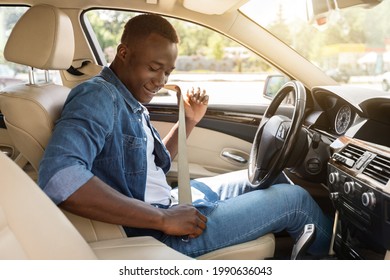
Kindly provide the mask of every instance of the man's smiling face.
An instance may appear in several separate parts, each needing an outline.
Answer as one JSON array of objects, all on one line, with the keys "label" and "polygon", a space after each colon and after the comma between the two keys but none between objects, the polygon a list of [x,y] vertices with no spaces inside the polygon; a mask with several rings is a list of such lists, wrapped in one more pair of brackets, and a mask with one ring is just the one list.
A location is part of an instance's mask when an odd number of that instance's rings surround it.
[{"label": "man's smiling face", "polygon": [[131,44],[131,48],[124,44],[118,51],[122,51],[123,65],[122,71],[119,75],[121,80],[137,100],[141,103],[149,103],[160,89],[164,86],[167,81],[169,76],[175,67],[175,63],[178,53],[177,44],[157,34],[153,33],[136,43]]}]

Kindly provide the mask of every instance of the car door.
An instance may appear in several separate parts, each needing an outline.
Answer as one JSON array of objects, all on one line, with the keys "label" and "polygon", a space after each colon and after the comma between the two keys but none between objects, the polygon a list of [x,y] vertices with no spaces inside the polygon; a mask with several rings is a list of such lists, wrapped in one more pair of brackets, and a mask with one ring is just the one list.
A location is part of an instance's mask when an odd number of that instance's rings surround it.
[{"label": "car door", "polygon": [[[231,171],[243,169],[247,167],[252,143],[261,116],[265,109],[265,106],[236,106],[234,107],[226,105],[224,106],[210,105],[203,119],[195,128],[187,139],[187,147],[190,172],[190,176],[194,178],[211,176]],[[176,105],[160,104],[150,104],[148,107],[153,124],[160,133],[163,138],[177,120],[178,111]],[[173,180],[177,177],[177,162],[174,158],[171,170],[167,178]]]}]

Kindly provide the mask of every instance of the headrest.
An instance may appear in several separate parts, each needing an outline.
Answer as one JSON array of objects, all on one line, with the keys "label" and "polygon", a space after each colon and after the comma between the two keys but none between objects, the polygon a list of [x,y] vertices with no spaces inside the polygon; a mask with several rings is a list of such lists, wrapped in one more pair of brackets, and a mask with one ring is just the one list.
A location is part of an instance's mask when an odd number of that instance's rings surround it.
[{"label": "headrest", "polygon": [[57,8],[49,5],[38,5],[32,7],[22,16],[13,29],[7,42],[4,51],[4,56],[8,61],[45,70],[57,70],[68,69],[72,62],[74,54],[74,37],[72,24],[68,16]]}]

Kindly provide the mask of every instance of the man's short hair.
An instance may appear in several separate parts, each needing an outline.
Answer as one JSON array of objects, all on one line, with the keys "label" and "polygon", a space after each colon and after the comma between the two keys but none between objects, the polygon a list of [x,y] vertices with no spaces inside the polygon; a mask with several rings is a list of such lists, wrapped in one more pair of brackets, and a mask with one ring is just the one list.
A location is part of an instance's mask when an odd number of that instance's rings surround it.
[{"label": "man's short hair", "polygon": [[126,23],[121,39],[121,43],[127,44],[132,42],[134,40],[138,40],[146,37],[153,33],[160,35],[165,38],[169,40],[173,43],[178,43],[179,39],[175,29],[166,19],[158,15],[152,14],[142,14],[132,18]]}]

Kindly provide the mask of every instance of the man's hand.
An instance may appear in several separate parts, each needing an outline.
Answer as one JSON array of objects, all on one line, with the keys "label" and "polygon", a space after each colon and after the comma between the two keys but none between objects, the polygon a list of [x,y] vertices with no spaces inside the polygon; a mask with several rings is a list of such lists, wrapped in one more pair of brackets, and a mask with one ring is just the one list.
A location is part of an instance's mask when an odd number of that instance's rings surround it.
[{"label": "man's hand", "polygon": [[[206,113],[209,97],[204,89],[202,92],[199,87],[197,90],[193,89],[190,92],[188,89],[187,94],[183,95],[185,114],[186,133],[187,137],[188,137],[193,129]],[[178,150],[178,131],[179,123],[177,122],[164,138],[163,141],[171,156],[171,158],[175,158],[177,154]],[[181,90],[179,86],[172,84],[168,84],[163,87],[169,90],[175,91],[177,94],[178,102],[180,102],[181,94]]]},{"label": "man's hand", "polygon": [[206,93],[206,90],[201,90],[199,87],[195,90],[193,87],[192,90],[188,90],[186,95],[184,97],[184,102],[186,121],[196,125],[201,119],[202,119],[206,112],[209,99],[209,97]]},{"label": "man's hand", "polygon": [[190,238],[196,238],[202,234],[206,227],[207,218],[202,214],[194,207],[190,205],[179,205],[166,209],[161,209],[163,212],[163,226],[162,230],[165,234],[177,236],[187,236]]}]

